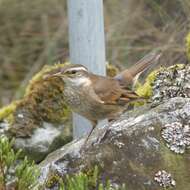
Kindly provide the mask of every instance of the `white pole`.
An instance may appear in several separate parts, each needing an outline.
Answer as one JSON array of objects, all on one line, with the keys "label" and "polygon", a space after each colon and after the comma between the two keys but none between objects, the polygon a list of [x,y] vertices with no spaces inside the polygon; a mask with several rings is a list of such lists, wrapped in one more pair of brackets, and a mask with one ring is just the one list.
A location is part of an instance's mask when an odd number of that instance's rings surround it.
[{"label": "white pole", "polygon": [[[68,3],[69,25],[69,35],[70,55],[70,59],[71,63],[85,65],[88,69],[94,73],[98,74],[105,75],[105,45],[104,30],[103,7],[103,0],[68,0],[67,3]],[[74,138],[80,137],[89,132],[91,126],[88,121],[77,114],[74,114],[73,121],[73,134]]]}]

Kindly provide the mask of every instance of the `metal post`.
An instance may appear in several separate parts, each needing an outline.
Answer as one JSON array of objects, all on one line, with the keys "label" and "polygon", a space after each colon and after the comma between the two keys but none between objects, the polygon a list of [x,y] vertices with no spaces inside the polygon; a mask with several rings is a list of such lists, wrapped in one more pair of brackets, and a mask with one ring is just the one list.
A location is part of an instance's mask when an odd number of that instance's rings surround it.
[{"label": "metal post", "polygon": [[[67,3],[68,3],[69,25],[69,35],[70,55],[70,59],[71,63],[77,64],[81,64],[85,65],[88,69],[94,73],[98,74],[105,75],[105,47],[104,30],[103,7],[103,0],[68,0]],[[88,133],[91,127],[88,121],[77,114],[74,114],[73,121],[73,132],[74,138],[80,137],[86,133]]]}]

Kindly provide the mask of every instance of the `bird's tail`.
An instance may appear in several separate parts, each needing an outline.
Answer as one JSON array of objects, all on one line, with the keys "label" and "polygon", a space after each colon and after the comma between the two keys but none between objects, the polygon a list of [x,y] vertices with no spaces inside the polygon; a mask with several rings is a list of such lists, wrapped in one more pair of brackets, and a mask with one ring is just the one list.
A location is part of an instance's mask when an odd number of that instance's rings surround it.
[{"label": "bird's tail", "polygon": [[129,71],[134,78],[137,74],[138,74],[142,72],[148,68],[149,68],[149,66],[158,61],[162,53],[160,53],[162,52],[157,50],[156,52],[155,50],[146,55],[130,68],[129,67]]},{"label": "bird's tail", "polygon": [[162,54],[163,53],[159,50],[153,50],[153,51],[146,55],[136,63],[130,68],[125,70],[114,77],[114,79],[118,80],[123,84],[133,84],[134,80],[143,72],[147,69],[153,64],[158,61],[158,60]]}]

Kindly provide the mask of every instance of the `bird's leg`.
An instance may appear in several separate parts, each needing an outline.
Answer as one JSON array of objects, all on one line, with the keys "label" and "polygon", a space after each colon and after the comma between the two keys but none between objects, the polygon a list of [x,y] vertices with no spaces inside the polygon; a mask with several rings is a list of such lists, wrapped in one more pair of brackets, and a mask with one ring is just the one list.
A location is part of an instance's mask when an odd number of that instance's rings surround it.
[{"label": "bird's leg", "polygon": [[80,151],[83,152],[85,149],[87,141],[88,143],[89,138],[91,135],[97,124],[97,122],[93,122],[92,124],[92,128],[87,137],[85,140],[84,144],[82,146]]},{"label": "bird's leg", "polygon": [[92,123],[92,128],[87,137],[85,140],[84,144],[85,146],[87,142],[92,133],[96,126],[97,125],[97,121]]}]

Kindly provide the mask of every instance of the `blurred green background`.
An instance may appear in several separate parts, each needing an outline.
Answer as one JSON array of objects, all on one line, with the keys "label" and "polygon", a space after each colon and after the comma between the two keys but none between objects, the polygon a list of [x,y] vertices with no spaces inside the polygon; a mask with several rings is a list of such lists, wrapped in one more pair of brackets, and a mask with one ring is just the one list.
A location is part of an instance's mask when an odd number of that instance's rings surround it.
[{"label": "blurred green background", "polygon": [[[53,64],[58,61],[67,61],[69,56],[68,47],[68,28],[66,0],[0,0],[0,106],[7,104],[12,100],[18,98],[19,91],[22,91],[32,76],[42,68],[46,64]],[[104,6],[107,60],[108,62],[122,69],[132,64],[148,52],[157,47],[167,47],[159,64],[166,65],[171,65],[177,63],[182,63],[186,62],[185,51],[185,38],[189,30],[190,14],[190,0],[104,0]]]}]

